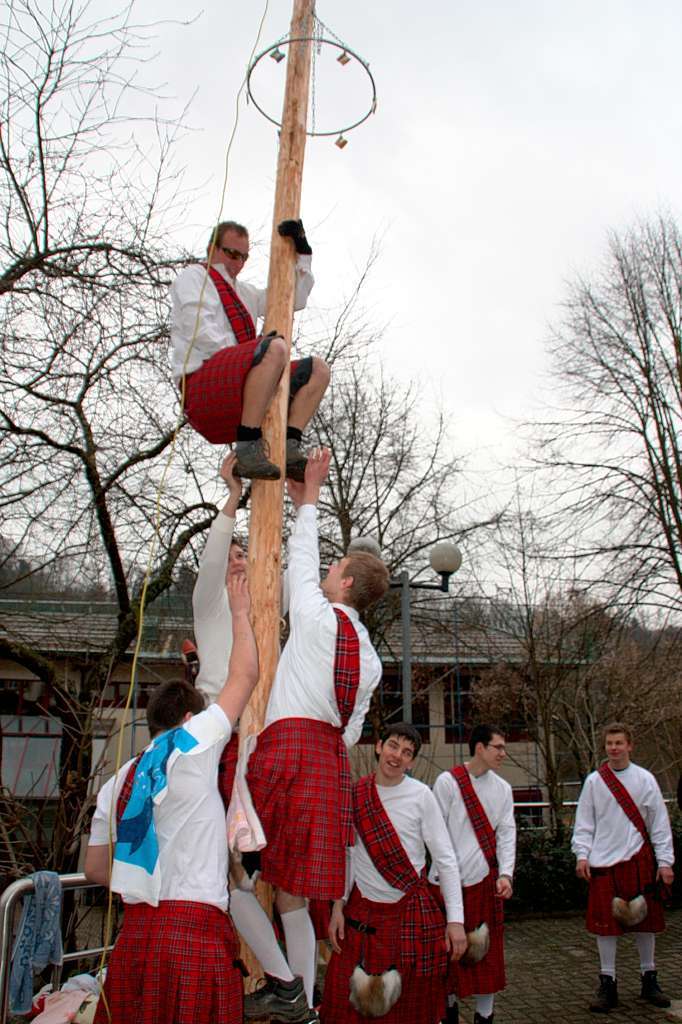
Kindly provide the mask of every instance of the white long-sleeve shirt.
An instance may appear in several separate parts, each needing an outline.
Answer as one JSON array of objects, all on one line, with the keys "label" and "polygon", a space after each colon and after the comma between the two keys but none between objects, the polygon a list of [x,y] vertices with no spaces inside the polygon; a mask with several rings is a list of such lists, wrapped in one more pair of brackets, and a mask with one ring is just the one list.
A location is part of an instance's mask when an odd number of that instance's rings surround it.
[{"label": "white long-sleeve shirt", "polygon": [[219,511],[211,525],[202,555],[192,598],[195,636],[200,664],[200,669],[195,685],[205,696],[208,703],[214,702],[225,684],[232,645],[232,618],[226,591],[226,577],[229,555],[235,520]]},{"label": "white long-sleeve shirt", "polygon": [[[605,867],[629,860],[639,851],[644,841],[640,833],[630,821],[598,772],[592,772],[585,781],[578,802],[572,841],[572,849],[578,860],[586,859],[590,866]],[[629,792],[642,815],[655,851],[658,866],[672,866],[674,861],[673,842],[669,816],[656,779],[649,771],[631,762],[627,768],[615,773],[618,779]]]},{"label": "white long-sleeve shirt", "polygon": [[[279,661],[265,716],[265,727],[281,719],[297,717],[316,719],[340,728],[341,722],[334,687],[334,667],[337,627],[337,619],[332,605],[321,590],[316,506],[303,504],[299,509],[288,547],[289,606],[290,634]],[[358,634],[360,653],[360,679],[354,709],[344,732],[344,742],[350,749],[359,739],[372,694],[382,676],[381,662],[355,609],[344,603],[337,606],[350,618]]]},{"label": "white long-sleeve shirt", "polygon": [[[410,777],[406,776],[397,786],[376,786],[379,798],[415,870],[420,875],[425,865],[427,847],[439,877],[449,923],[464,923],[460,877],[456,858],[438,806],[432,793],[426,785]],[[356,833],[356,844],[351,849],[348,865],[347,894],[355,883],[364,898],[381,903],[397,903],[405,894],[390,885],[377,870],[362,841]]]},{"label": "white long-sleeve shirt", "polygon": [[[178,383],[184,370],[188,375],[198,369],[202,363],[222,349],[238,344],[215,286],[203,265],[194,264],[180,272],[171,286],[172,313],[171,324],[171,361],[173,380]],[[255,327],[265,314],[266,290],[230,277],[222,263],[213,267],[235,291],[250,313]],[[298,255],[296,262],[296,284],[294,302],[294,310],[303,310],[314,283],[310,255]],[[196,336],[185,368],[185,360],[197,323],[197,311],[199,316]]]},{"label": "white long-sleeve shirt", "polygon": [[[440,774],[433,787],[433,793],[445,821],[456,856],[463,886],[472,886],[481,881],[489,872],[489,867],[475,834],[458,784],[450,771]],[[516,846],[516,828],[513,805],[513,793],[510,785],[490,769],[478,777],[470,774],[471,782],[496,835],[496,849],[499,874],[512,878],[514,873]],[[435,879],[435,872],[432,868],[431,877]]]}]

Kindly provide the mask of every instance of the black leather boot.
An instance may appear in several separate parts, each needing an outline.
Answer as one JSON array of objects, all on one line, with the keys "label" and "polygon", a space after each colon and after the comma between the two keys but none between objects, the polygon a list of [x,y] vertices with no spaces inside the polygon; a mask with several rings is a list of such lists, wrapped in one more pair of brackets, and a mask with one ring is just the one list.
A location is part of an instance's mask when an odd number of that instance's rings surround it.
[{"label": "black leather boot", "polygon": [[493,1024],[494,1018],[494,1014],[490,1014],[489,1016],[485,1017],[476,1011],[474,1015],[474,1024]]},{"label": "black leather boot", "polygon": [[618,997],[616,980],[609,975],[599,974],[600,983],[596,996],[589,1006],[590,1011],[594,1013],[607,1013],[613,1008],[618,1007]]},{"label": "black leather boot", "polygon": [[456,1001],[452,1006],[448,1006],[445,1017],[442,1019],[441,1024],[459,1024],[459,1011],[458,1004]]},{"label": "black leather boot", "polygon": [[648,970],[643,973],[641,977],[641,998],[657,1008],[669,1008],[671,1005],[671,1001],[663,992],[658,983],[656,970]]}]

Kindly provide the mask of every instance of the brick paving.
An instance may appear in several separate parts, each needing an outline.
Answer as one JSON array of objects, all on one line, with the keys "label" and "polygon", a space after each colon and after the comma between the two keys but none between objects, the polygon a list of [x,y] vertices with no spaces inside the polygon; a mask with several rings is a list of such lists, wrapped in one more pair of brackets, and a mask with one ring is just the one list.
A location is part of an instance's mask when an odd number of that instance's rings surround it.
[{"label": "brick paving", "polygon": [[[582,917],[510,921],[506,928],[507,989],[496,998],[495,1024],[544,1024],[556,1022],[579,1024],[604,1020],[604,1016],[591,1014],[587,1007],[597,988],[599,971],[595,938],[586,932]],[[620,1006],[607,1016],[615,1024],[645,1024],[665,1021],[667,1011],[654,1008],[639,1000],[639,961],[633,937],[625,936],[619,940],[617,965]],[[682,909],[667,913],[667,930],[657,938],[656,959],[661,987],[673,1000],[674,1009],[682,1008]],[[466,1024],[473,1020],[473,999],[462,1003],[461,1021]]]}]

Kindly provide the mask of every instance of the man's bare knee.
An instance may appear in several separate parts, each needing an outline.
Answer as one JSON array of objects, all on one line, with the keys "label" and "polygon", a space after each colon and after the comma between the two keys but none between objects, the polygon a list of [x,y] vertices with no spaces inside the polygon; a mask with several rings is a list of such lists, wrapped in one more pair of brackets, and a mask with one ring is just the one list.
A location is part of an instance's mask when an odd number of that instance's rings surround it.
[{"label": "man's bare knee", "polygon": [[281,371],[283,369],[289,357],[288,347],[286,342],[283,338],[275,337],[270,340],[268,347],[261,360],[261,364],[277,365]]},{"label": "man's bare knee", "polygon": [[276,905],[280,914],[289,912],[301,909],[305,907],[305,899],[299,896],[295,896],[278,889],[276,895]]},{"label": "man's bare knee", "polygon": [[330,380],[330,369],[327,363],[319,357],[313,356],[312,361],[311,383],[313,383],[322,390],[326,390]]}]

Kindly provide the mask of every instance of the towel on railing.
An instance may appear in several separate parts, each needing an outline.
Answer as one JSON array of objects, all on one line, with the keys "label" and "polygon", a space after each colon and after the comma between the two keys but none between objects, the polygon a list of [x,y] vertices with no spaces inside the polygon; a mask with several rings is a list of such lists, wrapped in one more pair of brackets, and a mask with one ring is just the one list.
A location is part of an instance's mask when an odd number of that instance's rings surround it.
[{"label": "towel on railing", "polygon": [[62,890],[58,873],[47,871],[33,873],[34,893],[24,897],[22,913],[12,955],[12,964],[10,980],[10,1010],[14,1013],[24,1014],[30,1012],[32,1005],[34,972],[40,972],[49,964],[61,965],[63,953],[61,927]]}]

